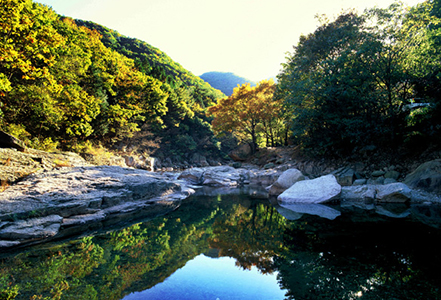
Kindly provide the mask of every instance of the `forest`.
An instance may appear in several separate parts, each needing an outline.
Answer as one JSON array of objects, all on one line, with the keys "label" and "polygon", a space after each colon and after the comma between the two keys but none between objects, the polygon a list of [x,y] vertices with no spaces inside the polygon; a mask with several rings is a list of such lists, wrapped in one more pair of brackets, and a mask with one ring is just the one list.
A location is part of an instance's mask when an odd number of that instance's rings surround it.
[{"label": "forest", "polygon": [[22,140],[30,147],[51,151],[56,149],[81,152],[98,145],[116,149],[121,144],[148,155],[159,148],[170,156],[183,156],[197,148],[205,155],[219,155],[220,145],[212,131],[209,118],[206,114],[206,108],[216,103],[224,94],[188,71],[172,60],[164,53],[144,42],[123,36],[112,30],[91,22],[85,22],[57,15],[51,8],[28,0],[2,0],[0,10],[0,128]]},{"label": "forest", "polygon": [[0,0],[0,128],[22,140],[30,147],[49,151],[66,150],[82,153],[91,147],[104,146],[110,149],[119,149],[123,146],[147,155],[161,155],[184,161],[191,153],[198,152],[208,157],[223,157],[227,146],[233,146],[241,142],[250,142],[256,147],[298,145],[307,153],[314,155],[347,156],[367,147],[413,152],[440,146],[441,114],[441,0],[428,0],[413,7],[407,7],[397,2],[386,8],[373,8],[363,12],[345,11],[331,21],[325,16],[317,16],[319,24],[314,32],[300,37],[299,41],[288,54],[276,83],[271,80],[263,80],[254,86],[247,83],[237,86],[229,97],[183,68],[158,49],[142,41],[124,36],[113,30],[92,22],[76,20],[56,14],[51,8],[28,0]]}]

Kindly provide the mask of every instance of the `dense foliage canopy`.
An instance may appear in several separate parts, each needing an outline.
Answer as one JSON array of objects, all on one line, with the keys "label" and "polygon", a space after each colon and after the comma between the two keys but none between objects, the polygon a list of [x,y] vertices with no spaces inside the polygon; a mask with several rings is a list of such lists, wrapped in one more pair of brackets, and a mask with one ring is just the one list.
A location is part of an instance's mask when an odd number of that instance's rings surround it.
[{"label": "dense foliage canopy", "polygon": [[440,96],[439,83],[441,72],[439,50],[441,49],[439,19],[434,8],[439,7],[439,1],[428,1],[410,9],[396,3],[385,9],[370,9],[359,15],[352,11],[346,12],[337,17],[334,21],[324,20],[314,33],[301,37],[299,43],[288,57],[279,76],[278,96],[284,99],[288,112],[292,117],[292,126],[295,140],[306,148],[320,154],[331,153],[347,154],[359,147],[370,145],[385,147],[417,144],[421,146],[440,141]]},{"label": "dense foliage canopy", "polygon": [[31,147],[50,148],[59,143],[61,147],[66,148],[92,140],[112,145],[119,141],[137,136],[144,141],[148,135],[156,141],[144,150],[150,152],[161,145],[169,145],[171,138],[184,140],[187,142],[163,147],[171,153],[182,156],[199,146],[208,153],[218,151],[218,146],[205,113],[207,107],[216,103],[224,95],[199,78],[190,73],[159,50],[141,41],[122,36],[116,32],[96,24],[59,16],[52,9],[29,0],[0,0],[0,128],[9,132],[26,141]]},{"label": "dense foliage canopy", "polygon": [[361,14],[348,10],[332,21],[324,18],[315,32],[301,37],[293,52],[289,54],[276,84],[264,80],[256,86],[244,84],[236,88],[230,96],[220,101],[225,95],[189,72],[158,49],[140,40],[123,36],[117,32],[95,23],[62,17],[46,6],[27,0],[0,0],[0,128],[26,141],[29,146],[45,149],[61,148],[78,150],[92,140],[116,147],[120,142],[149,155],[159,148],[168,157],[185,160],[196,151],[208,156],[219,155],[220,145],[212,130],[212,121],[218,136],[230,131],[238,140],[251,141],[257,146],[273,146],[286,144],[291,131],[293,142],[314,154],[346,155],[364,147],[373,145],[384,148],[404,146],[408,149],[441,144],[441,81],[441,5],[439,0],[428,0],[410,9],[396,2],[386,9],[373,8]]}]

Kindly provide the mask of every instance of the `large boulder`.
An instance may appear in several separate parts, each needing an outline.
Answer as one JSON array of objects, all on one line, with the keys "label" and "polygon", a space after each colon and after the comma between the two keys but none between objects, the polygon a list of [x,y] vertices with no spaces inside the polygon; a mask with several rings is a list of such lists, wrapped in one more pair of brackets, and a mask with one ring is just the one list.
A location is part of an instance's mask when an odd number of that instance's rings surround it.
[{"label": "large boulder", "polygon": [[288,189],[278,196],[278,200],[282,202],[289,203],[324,203],[333,200],[339,196],[341,192],[341,187],[338,183],[334,175],[327,175],[311,180],[305,180],[295,183],[292,187]]},{"label": "large boulder", "polygon": [[283,172],[274,184],[270,187],[269,192],[270,195],[279,195],[289,188],[294,184],[297,182],[305,179],[305,177],[302,173],[302,172],[297,169],[293,168],[294,169],[289,169]]},{"label": "large boulder", "polygon": [[240,169],[235,169],[234,167],[226,166],[220,166],[216,167],[212,167],[206,168],[205,172],[203,176],[203,180],[202,184],[208,186],[218,187],[227,186],[236,186],[243,182],[244,178],[242,174]]},{"label": "large boulder", "polygon": [[419,189],[423,189],[429,192],[437,193],[441,193],[441,158],[436,160],[430,161],[422,164],[414,171],[407,176],[404,181],[405,184],[412,188]]},{"label": "large boulder", "polygon": [[254,152],[254,150],[251,144],[247,143],[246,143],[239,146],[228,154],[230,158],[234,160],[235,161],[244,161],[250,158],[251,156]]}]

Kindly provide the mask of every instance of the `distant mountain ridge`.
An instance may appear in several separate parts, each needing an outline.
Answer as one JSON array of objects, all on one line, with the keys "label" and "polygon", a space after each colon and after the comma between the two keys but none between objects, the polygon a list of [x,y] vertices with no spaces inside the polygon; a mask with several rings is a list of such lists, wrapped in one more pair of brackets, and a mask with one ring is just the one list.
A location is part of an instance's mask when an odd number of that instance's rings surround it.
[{"label": "distant mountain ridge", "polygon": [[231,96],[234,88],[245,83],[250,83],[252,87],[256,85],[256,83],[243,77],[241,77],[231,72],[220,72],[214,71],[212,72],[207,72],[199,76],[200,78],[209,83],[212,87],[221,91],[227,96]]}]

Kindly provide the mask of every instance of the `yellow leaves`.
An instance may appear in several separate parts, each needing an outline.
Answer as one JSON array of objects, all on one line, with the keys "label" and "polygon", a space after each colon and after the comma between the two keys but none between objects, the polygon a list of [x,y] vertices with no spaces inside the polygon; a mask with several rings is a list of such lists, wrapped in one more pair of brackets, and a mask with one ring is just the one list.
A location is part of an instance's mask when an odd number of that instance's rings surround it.
[{"label": "yellow leaves", "polygon": [[0,93],[4,92],[11,91],[11,83],[8,79],[5,74],[1,73],[0,74]]},{"label": "yellow leaves", "polygon": [[53,62],[54,58],[51,52],[58,47],[61,41],[60,35],[55,31],[51,24],[58,16],[48,8],[37,4],[34,5],[31,0],[3,0],[0,9],[0,54],[2,65],[2,69],[7,69],[11,74],[15,73],[25,80],[33,80],[43,78],[48,73],[43,71],[45,65],[49,65]]},{"label": "yellow leaves", "polygon": [[274,117],[279,112],[274,104],[273,95],[275,88],[274,82],[263,80],[256,87],[252,87],[249,83],[237,87],[233,90],[233,94],[229,97],[220,100],[218,104],[209,108],[208,111],[214,117],[213,124],[213,129],[218,133],[223,131],[234,132],[238,134],[249,134],[254,135],[256,127],[259,123]]}]

